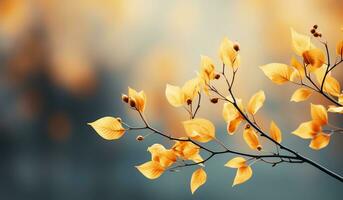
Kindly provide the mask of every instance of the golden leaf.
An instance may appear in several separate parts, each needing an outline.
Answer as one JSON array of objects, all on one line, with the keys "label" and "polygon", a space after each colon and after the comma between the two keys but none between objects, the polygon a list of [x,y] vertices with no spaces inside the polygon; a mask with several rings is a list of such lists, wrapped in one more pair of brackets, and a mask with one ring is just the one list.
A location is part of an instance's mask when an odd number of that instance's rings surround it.
[{"label": "golden leaf", "polygon": [[[326,64],[323,64],[322,67],[321,67],[315,71],[314,72],[318,84],[321,85],[326,72],[327,66]],[[331,72],[330,73],[326,76],[330,76]]]},{"label": "golden leaf", "polygon": [[332,95],[337,97],[340,96],[341,88],[339,83],[336,79],[331,76],[327,76],[325,80],[325,82],[323,88],[324,91]]},{"label": "golden leaf", "polygon": [[313,137],[313,139],[312,139],[310,144],[309,147],[315,150],[319,150],[325,147],[329,144],[330,140],[330,134],[322,133],[322,132]]},{"label": "golden leaf", "polygon": [[247,125],[244,130],[243,133],[243,137],[245,141],[251,149],[256,150],[261,150],[262,148],[262,146],[261,146],[256,132],[249,126],[251,125]]},{"label": "golden leaf", "polygon": [[235,178],[232,186],[233,186],[244,183],[245,182],[251,178],[253,173],[252,174],[252,170],[250,166],[244,166],[246,167],[241,167],[237,170]]},{"label": "golden leaf", "polygon": [[120,122],[117,118],[107,116],[99,119],[91,123],[88,123],[101,137],[107,140],[113,140],[118,139],[123,136],[124,132],[125,134],[125,130],[122,126]]},{"label": "golden leaf", "polygon": [[193,100],[194,98],[198,93],[200,89],[200,83],[199,78],[193,78],[185,83],[182,88],[182,91],[185,97],[185,100]]},{"label": "golden leaf", "polygon": [[140,112],[144,112],[146,103],[146,96],[144,92],[144,91],[137,92],[137,91],[129,87],[128,90],[128,97],[133,100],[135,101],[136,107]]},{"label": "golden leaf", "polygon": [[277,63],[272,63],[260,67],[263,71],[266,76],[275,83],[278,84],[282,84],[290,80],[291,75],[293,71],[293,69],[289,66],[285,64]]},{"label": "golden leaf", "polygon": [[168,101],[171,105],[175,107],[179,107],[183,105],[186,101],[185,95],[184,94],[181,88],[177,86],[172,86],[174,85],[167,84],[165,92],[166,97]]},{"label": "golden leaf", "polygon": [[299,74],[299,75],[301,78],[302,80],[305,76],[305,70],[303,66],[296,58],[292,57],[290,65],[294,67],[296,69]]},{"label": "golden leaf", "polygon": [[270,128],[270,134],[272,139],[279,143],[281,143],[282,139],[282,135],[281,131],[275,123],[274,121],[271,121]]},{"label": "golden leaf", "polygon": [[321,132],[321,127],[319,123],[312,121],[307,121],[309,122],[304,122],[300,124],[298,128],[294,131],[291,133],[298,136],[301,138],[306,139],[310,139],[314,137],[320,130]]},{"label": "golden leaf", "polygon": [[227,123],[227,128],[228,134],[233,135],[235,131],[239,125],[243,120],[243,118],[242,116],[236,108],[230,103],[225,103],[223,107],[223,109],[222,114],[224,119]]},{"label": "golden leaf", "polygon": [[247,111],[251,114],[253,115],[256,114],[257,111],[262,107],[265,100],[265,96],[264,91],[261,90],[258,92],[254,95],[253,95],[249,101],[247,108]]},{"label": "golden leaf", "polygon": [[341,41],[337,43],[336,49],[336,53],[338,56],[342,56],[343,54],[343,40],[341,40]]},{"label": "golden leaf", "polygon": [[[176,141],[172,148],[176,155],[186,160],[192,160],[199,157],[198,155],[200,151],[200,148],[196,145],[191,142],[185,141]],[[187,139],[185,138],[180,138],[183,139]]]},{"label": "golden leaf", "polygon": [[298,102],[304,101],[308,99],[311,95],[312,94],[312,90],[311,90],[307,88],[300,88],[296,90],[293,94],[291,98],[291,101]]},{"label": "golden leaf", "polygon": [[197,169],[197,170],[193,172],[191,179],[190,186],[192,194],[194,194],[195,191],[206,182],[207,178],[207,174],[206,173],[203,169],[204,168],[201,168]]},{"label": "golden leaf", "polygon": [[320,124],[321,125],[326,125],[328,122],[328,117],[327,112],[324,106],[320,105],[311,104],[311,114],[313,121],[314,121]]},{"label": "golden leaf", "polygon": [[308,64],[307,69],[308,67],[308,71],[312,72],[316,70],[322,66],[324,64],[325,60],[325,56],[322,50],[321,50],[317,48],[313,48],[315,49],[308,50],[304,52],[302,56],[303,56],[304,60],[305,63]]},{"label": "golden leaf", "polygon": [[227,162],[224,166],[232,168],[238,168],[247,166],[247,163],[245,158],[241,157],[236,157],[232,159]]},{"label": "golden leaf", "polygon": [[239,67],[240,63],[240,57],[238,53],[234,48],[233,42],[229,40],[229,39],[225,37],[222,41],[220,45],[220,47],[219,54],[222,61],[226,66],[230,66],[231,67],[235,70]]},{"label": "golden leaf", "polygon": [[329,107],[328,111],[331,112],[335,113],[339,113],[343,114],[343,106],[339,107],[333,106],[329,106]]},{"label": "golden leaf", "polygon": [[153,161],[149,161],[136,167],[143,175],[149,179],[155,179],[161,176],[165,169],[161,166],[159,162]]},{"label": "golden leaf", "polygon": [[311,46],[311,41],[309,36],[301,34],[300,34],[297,32],[292,28],[291,28],[292,46],[294,51],[297,55],[302,56],[303,52],[304,52],[310,49],[312,45]]},{"label": "golden leaf", "polygon": [[203,79],[205,83],[209,83],[209,81],[214,79],[215,77],[215,67],[213,63],[212,59],[207,56],[201,56],[201,66],[200,73],[199,77]]},{"label": "golden leaf", "polygon": [[163,145],[159,144],[154,144],[148,148],[148,151],[151,153],[152,159],[150,160],[154,161],[159,162],[162,167],[166,168],[170,166],[177,161],[177,156],[173,150],[165,149],[165,147]]},{"label": "golden leaf", "polygon": [[188,120],[183,122],[184,127],[187,134],[190,138],[195,140],[199,142],[207,142],[211,140],[215,137],[215,127],[213,124],[213,123],[206,119],[199,118],[195,118],[195,119]]}]

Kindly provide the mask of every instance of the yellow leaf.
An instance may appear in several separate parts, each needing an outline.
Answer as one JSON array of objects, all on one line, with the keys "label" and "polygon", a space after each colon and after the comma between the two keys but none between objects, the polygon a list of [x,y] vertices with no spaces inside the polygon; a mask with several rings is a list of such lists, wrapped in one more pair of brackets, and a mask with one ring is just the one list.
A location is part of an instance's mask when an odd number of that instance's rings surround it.
[{"label": "yellow leaf", "polygon": [[124,132],[125,134],[125,130],[122,126],[120,122],[117,118],[111,117],[103,117],[91,123],[88,123],[101,137],[107,140],[113,140],[118,139],[123,136]]},{"label": "yellow leaf", "polygon": [[[176,141],[172,148],[172,149],[176,155],[184,159],[185,160],[192,160],[199,157],[198,155],[200,151],[200,148],[196,145],[191,142],[185,141]],[[185,139],[187,138],[183,138],[181,139]]]},{"label": "yellow leaf", "polygon": [[323,89],[324,91],[332,95],[337,97],[340,96],[341,88],[339,83],[336,79],[331,76],[327,76],[325,80],[324,86]]},{"label": "yellow leaf", "polygon": [[324,64],[325,60],[325,56],[322,50],[321,50],[317,48],[313,48],[315,49],[308,50],[303,53],[304,62],[309,65],[307,67],[309,72],[312,72],[316,70],[322,66]]},{"label": "yellow leaf", "polygon": [[270,134],[273,140],[277,141],[275,142],[281,143],[282,139],[282,135],[281,131],[275,123],[273,120],[270,125]]},{"label": "yellow leaf", "polygon": [[196,96],[200,89],[200,83],[199,78],[195,78],[188,81],[183,85],[182,90],[183,93],[185,97],[186,101],[189,100],[193,100],[195,96]]},{"label": "yellow leaf", "polygon": [[291,64],[290,65],[294,67],[297,71],[299,74],[299,75],[301,78],[302,80],[305,76],[305,71],[303,66],[296,58],[292,57],[291,62]]},{"label": "yellow leaf", "polygon": [[265,100],[265,95],[263,91],[261,89],[260,91],[256,93],[256,94],[252,96],[248,104],[247,109],[248,112],[253,115],[256,114],[257,111],[262,107]]},{"label": "yellow leaf", "polygon": [[256,150],[261,150],[262,148],[262,146],[261,146],[256,132],[249,126],[251,125],[246,125],[246,126],[243,132],[243,137],[245,141],[251,149]]},{"label": "yellow leaf", "polygon": [[297,33],[293,28],[291,28],[292,46],[294,51],[297,55],[302,56],[303,52],[304,52],[310,49],[311,47],[311,41],[309,36]]},{"label": "yellow leaf", "polygon": [[128,90],[128,97],[133,100],[135,101],[136,107],[140,112],[144,112],[146,103],[146,96],[144,92],[144,91],[137,92],[137,91],[129,87]]},{"label": "yellow leaf", "polygon": [[326,125],[328,122],[328,117],[327,112],[324,106],[320,105],[311,104],[311,114],[313,121],[314,121],[320,124],[321,125]]},{"label": "yellow leaf", "polygon": [[312,90],[311,90],[307,88],[300,88],[296,90],[293,94],[291,98],[291,101],[298,102],[304,101],[308,99],[311,95],[312,94]]},{"label": "yellow leaf", "polygon": [[167,84],[165,92],[166,97],[168,101],[171,105],[175,107],[179,107],[183,105],[186,101],[185,95],[184,94],[181,88],[179,87],[168,84]]},{"label": "yellow leaf", "polygon": [[215,127],[213,124],[213,123],[206,119],[198,118],[194,118],[196,119],[188,120],[183,122],[184,127],[187,134],[190,138],[195,140],[199,142],[207,142],[211,140],[215,137]]},{"label": "yellow leaf", "polygon": [[201,66],[200,73],[199,77],[203,79],[205,83],[207,83],[215,78],[215,67],[213,63],[212,59],[206,56],[201,56]]},{"label": "yellow leaf", "polygon": [[225,37],[222,41],[220,45],[220,47],[219,54],[222,61],[226,66],[230,66],[231,67],[235,70],[239,67],[240,63],[240,57],[238,53],[234,48],[233,42],[229,40],[229,39]]},{"label": "yellow leaf", "polygon": [[247,166],[247,163],[245,158],[241,157],[236,157],[227,162],[224,166],[232,168],[239,168]]},{"label": "yellow leaf", "polygon": [[250,166],[244,166],[246,167],[241,167],[237,170],[235,178],[232,186],[233,186],[244,183],[245,182],[251,178],[253,173],[252,174],[252,170]]},{"label": "yellow leaf", "polygon": [[339,107],[333,106],[329,106],[329,107],[328,111],[331,112],[335,113],[339,113],[343,114],[343,106]]},{"label": "yellow leaf", "polygon": [[278,84],[282,84],[290,80],[291,75],[293,71],[293,69],[289,66],[285,64],[277,63],[272,63],[260,67],[263,71],[266,76],[275,83]]},{"label": "yellow leaf", "polygon": [[322,132],[318,134],[312,139],[310,144],[309,147],[315,150],[319,150],[325,147],[329,144],[330,140],[330,134],[322,133]]},{"label": "yellow leaf", "polygon": [[154,144],[148,148],[148,150],[151,154],[152,158],[152,162],[153,161],[159,162],[162,167],[166,168],[170,166],[177,161],[177,156],[173,150],[165,149],[166,148],[162,145],[160,144]]},{"label": "yellow leaf", "polygon": [[223,107],[223,112],[222,112],[224,120],[227,122],[227,128],[228,134],[233,135],[235,131],[239,125],[243,120],[243,118],[242,116],[236,108],[230,103],[225,103]]},{"label": "yellow leaf", "polygon": [[244,119],[241,117],[237,117],[237,118],[231,121],[227,124],[227,131],[229,135],[233,135],[235,131],[236,131],[238,127]]},{"label": "yellow leaf", "polygon": [[320,130],[321,132],[321,127],[319,123],[312,121],[307,121],[309,122],[304,122],[300,124],[298,128],[294,131],[291,133],[298,136],[301,138],[306,139],[310,139],[314,137]]},{"label": "yellow leaf", "polygon": [[343,40],[341,40],[341,41],[337,43],[336,49],[336,53],[338,56],[342,56],[343,54]]},{"label": "yellow leaf", "polygon": [[[322,67],[321,67],[315,71],[314,72],[314,73],[316,77],[317,82],[320,86],[322,83],[323,79],[326,72],[327,66],[326,64],[323,64]],[[326,76],[330,76],[331,73],[330,73]]]},{"label": "yellow leaf", "polygon": [[197,170],[193,172],[191,179],[190,186],[192,194],[194,194],[195,191],[206,182],[207,178],[207,174],[206,173],[203,169],[204,168],[201,168],[197,169]]},{"label": "yellow leaf", "polygon": [[161,176],[165,169],[161,166],[159,162],[154,161],[150,161],[136,167],[143,175],[149,179],[155,179]]}]

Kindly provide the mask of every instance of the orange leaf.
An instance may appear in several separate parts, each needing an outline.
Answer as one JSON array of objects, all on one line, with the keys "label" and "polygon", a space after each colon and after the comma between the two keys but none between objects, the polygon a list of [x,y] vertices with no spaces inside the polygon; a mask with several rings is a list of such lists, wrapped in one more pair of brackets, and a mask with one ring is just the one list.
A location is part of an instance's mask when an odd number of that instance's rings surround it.
[{"label": "orange leaf", "polygon": [[247,163],[245,158],[241,157],[236,157],[227,162],[224,166],[232,168],[238,168],[247,166]]},{"label": "orange leaf", "polygon": [[322,133],[322,132],[318,134],[312,139],[310,144],[309,147],[315,150],[319,150],[325,147],[329,144],[330,140],[330,134]]},{"label": "orange leaf", "polygon": [[294,131],[291,133],[300,137],[300,138],[307,139],[312,139],[320,130],[321,132],[321,128],[320,124],[314,121],[307,121],[309,122],[304,122],[300,124],[298,128]]},{"label": "orange leaf", "polygon": [[136,167],[143,175],[149,179],[155,179],[162,175],[165,169],[159,164],[159,162],[154,161],[150,161]]},{"label": "orange leaf", "polygon": [[190,186],[192,194],[194,194],[195,191],[206,182],[207,178],[207,174],[206,173],[203,169],[204,168],[201,168],[197,169],[197,170],[193,172],[191,179]]},{"label": "orange leaf", "polygon": [[293,94],[291,98],[291,101],[298,102],[304,101],[308,99],[311,95],[312,94],[312,90],[311,90],[307,88],[300,88],[296,90]]},{"label": "orange leaf", "polygon": [[328,122],[328,117],[327,112],[324,106],[320,105],[311,104],[311,114],[313,121],[315,121],[321,125],[326,125]]},{"label": "orange leaf", "polygon": [[261,150],[262,148],[259,141],[257,134],[253,129],[253,128],[250,127],[250,125],[247,125],[245,128],[244,132],[243,133],[243,137],[245,141],[251,149],[257,150]]},{"label": "orange leaf", "polygon": [[281,143],[282,139],[282,135],[281,131],[278,127],[274,122],[273,120],[270,125],[270,134],[272,138],[272,139],[279,143]]},{"label": "orange leaf", "polygon": [[253,173],[251,167],[249,166],[244,166],[246,167],[241,167],[237,170],[235,178],[232,186],[233,186],[244,183],[245,182],[251,178]]}]

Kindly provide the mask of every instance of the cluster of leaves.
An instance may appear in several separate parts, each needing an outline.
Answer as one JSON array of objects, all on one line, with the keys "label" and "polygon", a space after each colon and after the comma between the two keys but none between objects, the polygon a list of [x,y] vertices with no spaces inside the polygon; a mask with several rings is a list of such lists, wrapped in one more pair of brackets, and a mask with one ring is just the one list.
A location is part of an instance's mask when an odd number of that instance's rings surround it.
[{"label": "cluster of leaves", "polygon": [[[120,118],[110,117],[104,117],[89,123],[101,137],[107,140],[119,139],[127,130],[145,130],[173,141],[172,145],[168,149],[161,144],[154,144],[147,148],[151,155],[151,160],[135,167],[148,179],[155,179],[161,176],[166,170],[173,171],[189,166],[198,166],[191,176],[190,186],[192,194],[207,181],[204,163],[218,154],[233,154],[238,156],[229,160],[224,166],[237,169],[236,175],[232,186],[243,183],[251,178],[253,173],[251,166],[258,161],[264,162],[275,166],[281,163],[307,163],[319,169],[337,179],[343,181],[342,177],[301,155],[295,151],[281,144],[282,140],[282,132],[274,121],[270,122],[269,133],[264,132],[255,119],[256,114],[262,107],[266,99],[265,94],[262,90],[253,95],[245,106],[242,99],[236,98],[232,90],[237,72],[240,65],[239,45],[226,38],[220,43],[219,56],[223,64],[221,72],[217,71],[211,58],[201,55],[201,65],[198,74],[182,86],[178,86],[167,84],[165,94],[168,102],[175,107],[183,107],[187,112],[190,118],[182,122],[185,133],[185,137],[175,137],[164,133],[150,126],[144,115],[147,98],[143,91],[138,92],[130,87],[127,95],[123,94],[122,99],[129,107],[138,113],[145,126],[133,127],[123,122]],[[302,58],[302,65],[296,58],[292,58],[290,65],[275,63],[265,65],[261,67],[266,76],[279,85],[288,82],[303,86],[292,94],[291,101],[299,102],[308,99],[313,91],[318,92],[335,104],[328,109],[330,112],[343,113],[342,101],[343,97],[338,81],[331,74],[332,69],[342,62],[343,41],[338,43],[336,52],[340,59],[331,66],[327,44],[324,42],[327,52],[327,56],[311,42],[311,37],[297,33],[292,29],[292,40],[294,52]],[[256,151],[256,155],[232,150],[216,138],[216,130],[214,125],[211,121],[196,116],[201,104],[202,93],[206,95],[212,103],[224,102],[222,115],[226,123],[228,136],[234,135],[237,131],[239,126],[244,122],[243,138],[249,148]],[[343,132],[341,128],[325,130],[323,126],[333,126],[328,123],[327,109],[322,105],[311,104],[311,112],[312,120],[301,124],[293,133],[293,134],[305,139],[311,139],[310,147],[317,150],[323,148],[329,144],[330,136],[336,132]],[[267,141],[275,144],[276,152],[262,151],[263,147],[260,141],[260,137],[265,137]],[[227,94],[223,94],[214,86],[214,82],[219,79],[223,79],[227,85]],[[215,151],[203,145],[212,141],[222,147],[224,151]],[[210,155],[203,159],[200,152],[206,152]],[[311,73],[317,77],[317,84],[311,79]],[[137,135],[137,141],[143,141],[145,136]],[[309,81],[311,85],[307,84],[305,80]],[[226,76],[229,72],[231,77]]]}]

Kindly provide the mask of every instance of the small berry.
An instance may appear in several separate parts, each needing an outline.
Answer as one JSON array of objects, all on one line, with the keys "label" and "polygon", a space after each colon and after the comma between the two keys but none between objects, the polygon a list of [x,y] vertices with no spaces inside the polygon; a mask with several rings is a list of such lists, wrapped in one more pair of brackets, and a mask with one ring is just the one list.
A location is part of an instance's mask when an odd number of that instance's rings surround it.
[{"label": "small berry", "polygon": [[220,78],[220,74],[216,74],[214,78],[218,80]]},{"label": "small berry", "polygon": [[129,97],[127,95],[123,94],[122,95],[122,100],[123,102],[128,103],[129,101]]},{"label": "small berry", "polygon": [[192,100],[191,99],[187,99],[187,103],[188,105],[192,104]]},{"label": "small berry", "polygon": [[319,33],[316,32],[312,35],[314,35],[314,37],[319,37]]},{"label": "small berry", "polygon": [[246,124],[245,127],[245,129],[249,129],[251,127],[250,124]]},{"label": "small berry", "polygon": [[315,29],[311,29],[311,33],[313,34],[317,31]]},{"label": "small berry", "polygon": [[136,138],[137,141],[143,141],[144,140],[144,136],[140,135],[139,134]]},{"label": "small berry", "polygon": [[209,101],[212,101],[210,102],[214,104],[218,103],[218,98],[213,98]]},{"label": "small berry", "polygon": [[317,27],[319,26],[315,24],[313,27],[315,29],[319,28]]},{"label": "small berry", "polygon": [[130,106],[134,108],[135,106],[136,108],[136,104],[135,100],[131,99],[129,99],[129,102]]},{"label": "small berry", "polygon": [[239,45],[238,44],[234,44],[233,49],[234,47],[234,50],[238,52],[240,49]]}]

